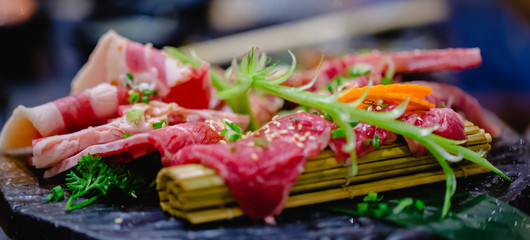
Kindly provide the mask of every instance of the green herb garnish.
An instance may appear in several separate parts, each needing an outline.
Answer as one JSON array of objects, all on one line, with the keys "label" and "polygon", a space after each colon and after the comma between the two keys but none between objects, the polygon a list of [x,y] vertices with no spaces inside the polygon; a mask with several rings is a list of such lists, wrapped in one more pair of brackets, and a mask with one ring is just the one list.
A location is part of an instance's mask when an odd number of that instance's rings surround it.
[{"label": "green herb garnish", "polygon": [[159,122],[153,123],[152,126],[154,129],[159,129],[163,127],[164,125],[167,126],[168,126],[168,124],[166,120],[162,120]]},{"label": "green herb garnish", "polygon": [[144,111],[141,109],[126,109],[126,119],[127,121],[135,123],[138,126],[144,114]]},{"label": "green herb garnish", "polygon": [[383,198],[383,197],[382,195],[379,199],[378,197],[378,193],[374,192],[369,192],[368,195],[363,198],[363,201],[366,202],[380,202]]},{"label": "green herb garnish", "polygon": [[241,126],[234,122],[226,121],[225,122],[226,127],[220,132],[221,137],[222,136],[224,136],[226,141],[231,142],[235,141],[241,138],[242,136],[242,130]]},{"label": "green herb garnish", "polygon": [[125,133],[123,136],[123,138],[126,138],[131,136],[131,133]]},{"label": "green herb garnish", "polygon": [[253,142],[254,142],[254,145],[261,148],[265,148],[268,147],[269,143],[266,139],[260,138],[255,138]]},{"label": "green herb garnish", "polygon": [[59,186],[54,187],[51,192],[46,199],[46,203],[48,203],[52,201],[59,201],[63,199],[64,197],[64,192],[61,186],[57,185]]},{"label": "green herb garnish", "polygon": [[[117,188],[122,190],[129,195],[136,198],[135,194],[139,187],[140,178],[131,172],[116,164],[111,164],[102,160],[99,156],[88,154],[80,159],[76,168],[66,175],[66,185],[72,193],[66,204],[66,210],[72,210],[84,207],[92,203],[99,198],[106,195],[111,188]],[[78,203],[74,203],[75,200],[82,197],[88,197],[88,199]]]},{"label": "green herb garnish", "polygon": [[[357,100],[351,103],[337,102],[338,95],[324,96],[305,91],[313,86],[316,81],[317,73],[309,84],[296,88],[279,85],[288,79],[294,71],[296,60],[293,54],[289,52],[293,60],[290,70],[285,74],[274,80],[267,79],[272,75],[271,71],[274,65],[267,66],[261,60],[259,54],[253,49],[244,56],[239,66],[234,59],[231,70],[235,76],[245,76],[238,77],[239,81],[232,88],[226,89],[218,93],[218,97],[226,98],[246,92],[250,88],[255,88],[295,103],[317,109],[331,117],[336,123],[338,127],[344,131],[347,143],[343,146],[343,150],[350,153],[351,165],[350,175],[356,175],[358,170],[357,165],[355,147],[355,134],[352,127],[349,123],[349,119],[356,119],[362,122],[414,139],[427,148],[440,164],[446,176],[446,191],[442,216],[448,213],[450,206],[450,200],[456,189],[456,183],[455,176],[447,161],[459,161],[464,158],[485,167],[507,179],[509,178],[485,159],[481,154],[461,146],[464,141],[451,140],[431,133],[437,128],[422,128],[405,123],[395,119],[403,114],[408,104],[408,98],[401,104],[393,110],[386,112],[367,111],[356,107],[367,96],[368,90]],[[386,77],[392,78],[394,73],[394,64],[389,60]]]},{"label": "green herb garnish", "polygon": [[134,76],[130,73],[126,73],[126,77],[130,80],[134,80]]},{"label": "green herb garnish", "polygon": [[376,136],[375,134],[373,142],[373,146],[376,148],[379,148],[380,146],[380,138],[377,134]]},{"label": "green herb garnish", "polygon": [[370,74],[372,70],[372,68],[370,65],[361,63],[357,63],[349,73],[349,77],[357,77],[365,75]]},{"label": "green herb garnish", "polygon": [[136,92],[132,93],[129,97],[129,104],[135,104],[139,102],[140,98],[140,94]]},{"label": "green herb garnish", "polygon": [[331,133],[332,139],[343,138],[346,136],[343,130],[341,129],[335,129],[331,131]]}]

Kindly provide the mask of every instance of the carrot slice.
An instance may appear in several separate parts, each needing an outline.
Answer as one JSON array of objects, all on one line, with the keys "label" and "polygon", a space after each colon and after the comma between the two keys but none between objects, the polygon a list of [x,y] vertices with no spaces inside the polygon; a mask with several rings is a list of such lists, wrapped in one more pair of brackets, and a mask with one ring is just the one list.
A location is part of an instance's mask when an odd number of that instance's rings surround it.
[{"label": "carrot slice", "polygon": [[[365,99],[368,100],[375,100],[379,99],[397,104],[399,104],[409,97],[409,105],[407,106],[407,110],[419,109],[434,108],[435,105],[422,99],[424,98],[432,93],[432,89],[427,86],[412,84],[391,84],[389,85],[379,85],[373,86],[368,89],[368,93]],[[353,88],[338,98],[338,101],[345,102],[350,102],[354,101],[360,97],[366,89],[366,86],[362,88]],[[361,104],[357,107],[364,107],[368,104]]]}]

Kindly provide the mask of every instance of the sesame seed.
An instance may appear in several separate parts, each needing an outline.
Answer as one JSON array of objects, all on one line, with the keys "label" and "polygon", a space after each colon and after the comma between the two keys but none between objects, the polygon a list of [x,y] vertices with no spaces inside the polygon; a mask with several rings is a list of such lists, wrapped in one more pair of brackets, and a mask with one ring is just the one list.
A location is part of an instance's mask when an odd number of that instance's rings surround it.
[{"label": "sesame seed", "polygon": [[368,105],[367,111],[372,111],[372,105],[370,105],[369,107]]},{"label": "sesame seed", "polygon": [[284,129],[282,131],[281,129],[279,133],[285,135],[283,134],[288,134],[288,130]]},{"label": "sesame seed", "polygon": [[291,130],[295,130],[294,126],[290,126],[286,129]]},{"label": "sesame seed", "polygon": [[380,107],[382,106],[376,106],[376,110],[378,110],[378,111],[383,109]]},{"label": "sesame seed", "polygon": [[311,132],[307,131],[306,131],[304,135],[304,136],[309,137],[311,134]]},{"label": "sesame seed", "polygon": [[379,99],[375,100],[374,104],[378,106],[382,104],[383,102],[383,100],[382,99]]},{"label": "sesame seed", "polygon": [[268,128],[263,132],[266,134],[270,133],[270,128]]},{"label": "sesame seed", "polygon": [[224,140],[220,140],[219,143],[224,144],[228,143]]},{"label": "sesame seed", "polygon": [[296,142],[296,144],[298,147],[303,148],[304,146],[304,144],[300,142]]},{"label": "sesame seed", "polygon": [[123,223],[123,218],[115,218],[114,221],[115,224],[119,224]]},{"label": "sesame seed", "polygon": [[417,120],[422,121],[424,120],[422,118],[418,116],[417,119]]},{"label": "sesame seed", "polygon": [[301,142],[305,141],[307,138],[305,136],[301,136],[299,139]]},{"label": "sesame seed", "polygon": [[277,120],[279,117],[278,115],[275,115],[272,119],[273,122]]},{"label": "sesame seed", "polygon": [[277,122],[275,123],[278,128],[280,127],[280,122]]},{"label": "sesame seed", "polygon": [[314,140],[317,138],[313,136],[309,136],[308,139],[310,140]]},{"label": "sesame seed", "polygon": [[250,146],[254,146],[254,142],[252,141],[250,142],[248,142],[247,145]]},{"label": "sesame seed", "polygon": [[252,153],[251,155],[251,159],[255,161],[259,160],[258,159],[258,155],[256,153]]},{"label": "sesame seed", "polygon": [[295,113],[304,113],[306,111],[300,110],[299,110]]},{"label": "sesame seed", "polygon": [[298,130],[301,130],[303,128],[302,124],[298,124]]},{"label": "sesame seed", "polygon": [[276,132],[271,136],[274,138],[278,138],[279,136],[278,132]]}]

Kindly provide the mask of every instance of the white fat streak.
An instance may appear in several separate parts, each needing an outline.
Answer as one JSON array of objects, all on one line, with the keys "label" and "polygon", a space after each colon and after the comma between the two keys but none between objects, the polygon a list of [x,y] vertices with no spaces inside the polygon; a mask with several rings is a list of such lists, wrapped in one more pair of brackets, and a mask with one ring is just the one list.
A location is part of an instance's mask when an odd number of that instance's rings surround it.
[{"label": "white fat streak", "polygon": [[166,77],[166,81],[168,86],[171,87],[175,86],[181,83],[189,80],[190,73],[191,73],[189,68],[185,66],[182,65],[174,59],[166,56],[165,63]]},{"label": "white fat streak", "polygon": [[123,86],[126,84],[120,80],[120,75],[130,72],[129,68],[127,67],[126,60],[126,47],[127,39],[120,38],[111,42],[110,47],[107,53],[106,60],[107,81],[111,81],[115,80],[121,85],[119,86]]},{"label": "white fat streak", "polygon": [[22,109],[24,117],[31,121],[33,125],[39,132],[43,136],[48,136],[56,134],[59,129],[65,129],[65,124],[61,114],[59,110],[53,102],[51,102],[36,107],[27,109],[21,106],[17,107]]},{"label": "white fat streak", "polygon": [[106,118],[113,115],[118,107],[117,89],[109,84],[105,83],[106,84],[101,84],[92,89],[88,90],[91,99],[90,100],[91,106],[97,118]]}]

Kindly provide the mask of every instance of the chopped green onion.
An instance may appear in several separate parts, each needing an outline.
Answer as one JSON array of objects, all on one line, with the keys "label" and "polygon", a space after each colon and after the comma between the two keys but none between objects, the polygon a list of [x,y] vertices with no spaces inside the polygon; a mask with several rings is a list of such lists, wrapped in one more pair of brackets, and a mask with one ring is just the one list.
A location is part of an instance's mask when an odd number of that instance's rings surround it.
[{"label": "chopped green onion", "polygon": [[357,120],[350,120],[349,123],[352,127],[356,127],[359,123],[359,121]]},{"label": "chopped green onion", "polygon": [[345,134],[343,130],[341,129],[335,129],[331,131],[332,139],[343,138],[345,137]]},{"label": "chopped green onion", "polygon": [[152,125],[154,129],[159,129],[163,127],[165,123],[165,126],[169,125],[168,124],[166,120],[162,120],[159,122],[153,123]]},{"label": "chopped green onion", "polygon": [[64,192],[61,186],[58,185],[52,189],[52,191],[48,196],[46,200],[46,203],[48,203],[52,201],[52,200],[57,201],[59,201],[63,199],[64,197]]},{"label": "chopped green onion", "polygon": [[372,70],[372,68],[370,65],[361,63],[359,63],[354,66],[354,68],[350,71],[349,76],[350,77],[357,77],[365,75],[370,74]]},{"label": "chopped green onion", "polygon": [[134,76],[130,73],[126,73],[126,77],[130,80],[134,80]]},{"label": "chopped green onion", "polygon": [[378,193],[374,192],[369,192],[368,195],[363,198],[363,201],[368,202],[380,202],[383,198],[383,197],[382,195],[379,199],[378,197]]},{"label": "chopped green onion", "polygon": [[369,205],[368,203],[359,203],[357,204],[358,212],[361,213],[366,213],[368,211]]},{"label": "chopped green onion", "polygon": [[374,136],[373,144],[375,148],[379,148],[380,146],[380,137],[377,135]]},{"label": "chopped green onion", "polygon": [[232,142],[237,140],[241,138],[241,135],[239,134],[232,134],[234,135],[230,135],[228,139],[228,141]]},{"label": "chopped green onion", "polygon": [[242,133],[242,129],[241,126],[234,122],[225,121],[225,124],[229,126],[231,129],[237,133],[241,134]]},{"label": "chopped green onion", "polygon": [[381,83],[383,85],[393,84],[392,83],[392,78],[386,77],[384,77]]},{"label": "chopped green onion", "polygon": [[254,141],[254,145],[261,148],[264,148],[268,147],[269,143],[266,139],[260,138],[255,138]]},{"label": "chopped green onion", "polygon": [[326,112],[324,111],[322,112],[325,119],[331,122],[333,122],[333,118]]},{"label": "chopped green onion", "polygon": [[125,133],[123,136],[123,138],[126,138],[131,136],[131,133]]},{"label": "chopped green onion", "polygon": [[399,200],[398,204],[392,211],[393,214],[397,214],[401,212],[406,208],[412,205],[413,203],[413,199],[411,198],[406,198]]},{"label": "chopped green onion", "polygon": [[385,103],[384,103],[380,105],[382,106],[380,107],[385,108],[389,106],[389,104]]},{"label": "chopped green onion", "polygon": [[222,131],[220,133],[221,136],[225,136],[228,130],[229,129],[224,128],[226,129],[222,129]]},{"label": "chopped green onion", "polygon": [[317,115],[318,117],[319,113],[315,111],[316,112],[312,112],[312,114]]},{"label": "chopped green onion", "polygon": [[420,211],[424,210],[425,206],[425,205],[422,200],[417,199],[417,201],[416,199],[414,205],[417,210]]},{"label": "chopped green onion", "polygon": [[157,95],[157,91],[155,90],[148,89],[144,89],[143,91],[142,89],[142,94],[145,96],[152,96]]},{"label": "chopped green onion", "polygon": [[139,93],[136,92],[132,93],[129,97],[129,102],[130,104],[134,104],[139,102],[140,97]]},{"label": "chopped green onion", "polygon": [[147,96],[142,96],[141,99],[143,103],[149,103],[149,97]]},{"label": "chopped green onion", "polygon": [[137,125],[139,125],[140,121],[142,118],[144,114],[144,111],[141,109],[127,109],[126,112],[126,120],[130,122],[134,122]]},{"label": "chopped green onion", "polygon": [[372,143],[372,139],[366,139],[364,142],[364,146],[367,147],[371,145]]}]

